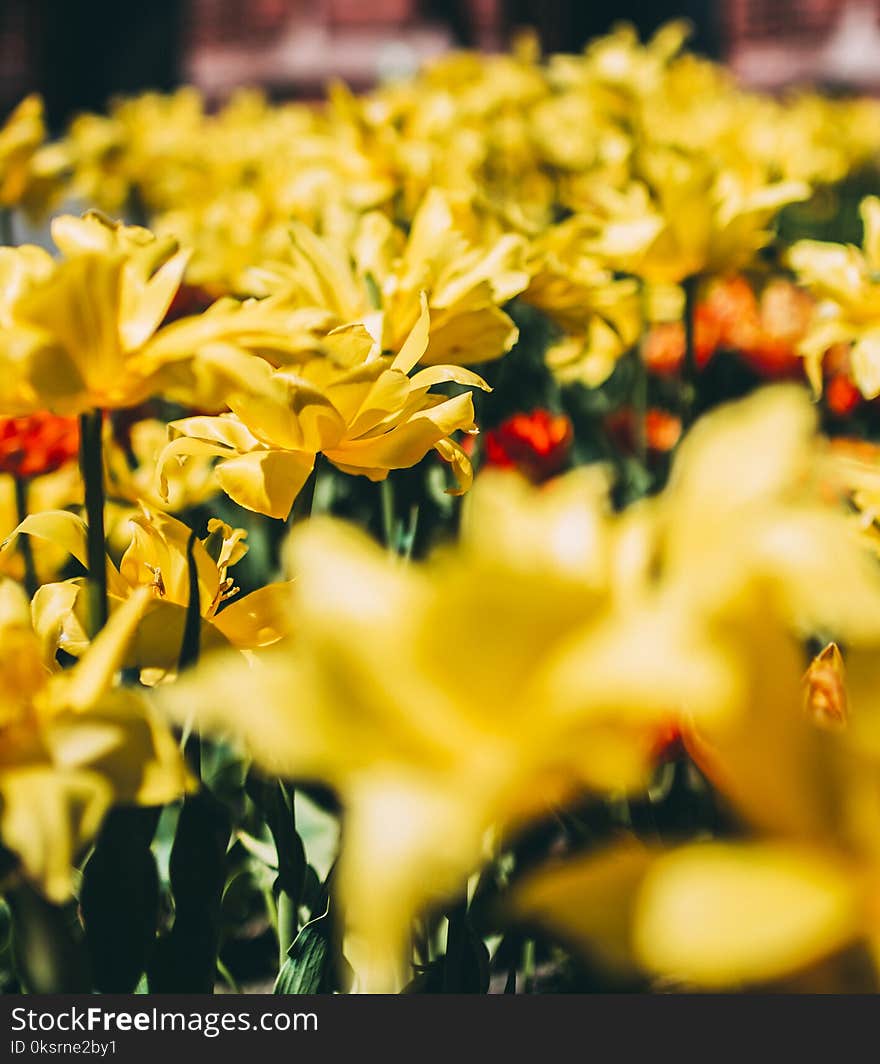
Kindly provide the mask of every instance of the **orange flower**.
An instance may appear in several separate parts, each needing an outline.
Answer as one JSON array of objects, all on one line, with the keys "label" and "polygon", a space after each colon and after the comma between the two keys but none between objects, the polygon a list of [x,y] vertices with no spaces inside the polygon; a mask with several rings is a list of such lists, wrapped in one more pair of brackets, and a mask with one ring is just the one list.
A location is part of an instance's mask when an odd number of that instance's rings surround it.
[{"label": "orange flower", "polygon": [[[702,369],[719,348],[735,351],[763,377],[777,378],[803,375],[803,362],[796,349],[797,344],[809,325],[813,307],[812,298],[786,279],[774,279],[763,289],[759,300],[746,278],[738,276],[712,282],[696,309],[695,322],[696,362]],[[644,357],[648,370],[659,375],[673,375],[678,372],[684,359],[685,335],[683,322],[669,322],[653,326],[646,342]]]},{"label": "orange flower", "polygon": [[[685,356],[685,330],[682,322],[664,322],[653,325],[648,334],[643,353],[645,364],[649,371],[659,376],[675,376],[680,370]],[[696,310],[695,329],[696,363],[701,370],[721,344],[722,335],[719,323],[709,310],[701,304]]]},{"label": "orange flower", "polygon": [[57,416],[46,412],[25,416],[0,419],[0,472],[23,478],[52,472],[77,457],[79,445],[78,423],[75,418]]},{"label": "orange flower", "polygon": [[804,676],[804,703],[807,714],[820,726],[828,728],[837,728],[845,725],[848,717],[848,708],[845,675],[843,659],[839,649],[835,643],[830,643],[813,659]]},{"label": "orange flower", "polygon": [[852,380],[845,373],[839,373],[831,377],[825,385],[824,395],[827,408],[834,415],[841,418],[845,417],[854,411],[862,402],[862,396],[858,388]]},{"label": "orange flower", "polygon": [[516,468],[534,483],[540,483],[560,472],[567,460],[573,437],[573,429],[570,419],[563,414],[554,415],[543,408],[529,413],[517,414],[507,420],[497,428],[487,432],[485,436],[485,464],[490,467],[505,468]]},{"label": "orange flower", "polygon": [[[650,452],[665,453],[671,451],[676,445],[681,435],[682,427],[680,419],[669,412],[656,408],[651,408],[645,413],[645,444]],[[636,414],[632,407],[624,406],[608,416],[605,421],[605,426],[615,444],[621,451],[632,453],[636,450]]]}]

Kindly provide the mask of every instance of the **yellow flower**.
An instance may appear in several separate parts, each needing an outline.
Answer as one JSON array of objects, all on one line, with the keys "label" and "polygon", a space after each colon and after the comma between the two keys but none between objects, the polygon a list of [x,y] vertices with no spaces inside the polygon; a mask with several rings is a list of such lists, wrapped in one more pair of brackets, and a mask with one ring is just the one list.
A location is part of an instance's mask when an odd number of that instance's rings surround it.
[{"label": "yellow flower", "polygon": [[[852,714],[848,726],[817,727],[812,714],[805,713],[796,678],[801,659],[797,647],[772,634],[766,623],[759,626],[752,643],[752,705],[740,725],[689,737],[688,750],[739,815],[749,835],[738,842],[704,842],[663,850],[619,844],[587,858],[540,872],[525,884],[518,900],[519,913],[545,923],[573,943],[598,950],[618,965],[711,990],[755,988],[780,980],[800,977],[852,944],[866,946],[878,964],[880,856],[876,842],[880,816],[877,800],[878,743],[876,688],[878,674],[877,644],[853,654],[847,664]],[[840,972],[830,989],[840,989]]]},{"label": "yellow flower", "polygon": [[655,284],[680,283],[688,278],[708,273],[717,274],[739,270],[752,264],[758,252],[771,240],[770,224],[782,206],[808,197],[809,186],[796,182],[751,182],[729,169],[716,170],[702,156],[648,145],[639,153],[639,178],[621,191],[610,188],[595,188],[595,205],[591,218],[596,234],[586,247],[612,267]]},{"label": "yellow flower", "polygon": [[10,271],[15,283],[5,297],[2,312],[5,327],[0,342],[0,364],[4,377],[3,389],[6,412],[15,413],[48,408],[56,412],[79,413],[95,408],[131,406],[155,392],[162,364],[144,354],[144,346],[159,326],[180,283],[188,255],[169,242],[156,240],[147,230],[110,223],[93,214],[80,219],[63,215],[52,222],[53,238],[66,258],[54,265],[40,250],[27,247],[8,250],[1,268]]},{"label": "yellow flower", "polygon": [[24,99],[15,109],[0,130],[0,209],[23,207],[31,213],[40,213],[60,190],[62,176],[67,164],[67,154],[57,146],[43,144],[46,136],[42,98],[33,94]]},{"label": "yellow flower", "polygon": [[[519,910],[618,963],[712,989],[749,986],[796,974],[858,939],[877,943],[878,824],[876,784],[880,748],[876,697],[880,640],[880,570],[835,498],[824,493],[824,450],[814,434],[814,417],[803,391],[779,386],[699,421],[681,448],[668,489],[647,510],[655,510],[654,535],[634,535],[631,555],[656,589],[653,609],[670,618],[680,609],[696,615],[715,654],[729,662],[729,704],[725,714],[682,714],[687,750],[753,836],[739,843],[703,843],[666,852],[616,846],[576,863],[539,874],[524,887]],[[845,690],[839,654],[832,644],[804,674],[803,638],[826,632],[842,637],[848,646]],[[614,919],[596,919],[611,910]]]},{"label": "yellow flower", "polygon": [[[251,669],[220,661],[165,694],[170,711],[182,717],[196,705],[200,727],[235,737],[267,772],[325,781],[339,790],[348,813],[340,880],[369,985],[388,986],[410,916],[454,891],[485,857],[486,831],[506,831],[583,788],[623,794],[647,786],[656,731],[675,718],[687,732],[694,755],[747,821],[801,841],[832,828],[835,806],[815,783],[820,745],[832,736],[813,727],[803,710],[801,637],[816,630],[832,630],[857,646],[880,640],[880,576],[844,515],[822,498],[812,409],[802,389],[781,386],[712,414],[691,431],[665,493],[615,518],[609,514],[603,476],[583,470],[538,493],[515,479],[483,478],[464,521],[461,545],[444,549],[424,567],[400,569],[360,534],[328,521],[311,521],[291,536],[296,636]],[[244,690],[261,711],[241,714]]]},{"label": "yellow flower", "polygon": [[853,378],[864,396],[872,398],[880,394],[880,282],[877,278],[880,267],[880,198],[868,197],[862,201],[860,209],[864,230],[863,246],[861,250],[852,246],[805,240],[795,244],[788,252],[788,260],[799,281],[817,297],[819,304],[812,327],[802,341],[800,349],[805,358],[808,376],[817,394],[822,391],[822,361],[827,349],[838,343],[852,344],[850,359]]},{"label": "yellow flower", "polygon": [[[179,659],[189,598],[188,554],[189,528],[177,519],[142,505],[139,513],[128,521],[128,542],[118,568],[107,559],[108,590],[111,613],[122,608],[122,604],[148,587],[150,594],[124,650],[124,667],[140,669],[142,682],[153,684],[174,675]],[[239,590],[227,571],[246,554],[245,533],[213,518],[208,524],[208,536],[193,543],[202,619],[201,646],[204,651],[231,645],[243,650],[256,650],[279,640],[288,627],[289,584],[273,582],[232,602]],[[86,600],[81,577],[40,586],[33,600],[34,625],[44,644],[47,660],[52,660],[58,647],[77,658],[87,652]],[[85,566],[87,530],[83,520],[68,511],[48,511],[29,515],[4,542],[0,551],[12,550],[17,536],[25,534],[61,547]]]},{"label": "yellow flower", "polygon": [[[167,424],[158,420],[146,419],[134,423],[128,435],[128,448],[123,448],[108,431],[104,439],[104,449],[106,480],[106,514],[107,538],[111,553],[122,553],[127,547],[130,534],[128,521],[143,503],[150,511],[166,510],[172,513],[178,513],[205,502],[218,494],[219,490],[211,458],[195,459],[168,468],[168,494],[166,500],[161,497],[156,484],[156,462],[167,441]],[[63,502],[46,505],[32,504],[33,513],[51,509],[64,508],[71,498]]]},{"label": "yellow flower", "polygon": [[582,221],[575,217],[549,230],[532,243],[531,280],[521,299],[544,312],[566,335],[550,344],[545,354],[547,363],[562,382],[580,381],[590,387],[598,387],[609,377],[620,357],[636,343],[642,327],[641,299],[637,283],[632,279],[619,279],[595,256],[584,252],[586,238]]},{"label": "yellow flower", "polygon": [[318,237],[300,223],[291,226],[290,262],[269,263],[250,271],[258,295],[282,293],[298,305],[330,311],[337,325],[358,320],[381,308],[383,315],[382,347],[396,354],[419,318],[421,293],[426,293],[431,316],[429,343],[421,361],[423,365],[455,364],[466,365],[498,359],[512,347],[519,335],[513,321],[499,308],[525,288],[530,277],[524,266],[525,240],[510,233],[486,244],[471,242],[453,199],[436,188],[429,191],[413,218],[407,239],[380,213],[365,215],[350,238],[351,258],[345,245]]},{"label": "yellow flower", "polygon": [[[69,463],[56,471],[29,479],[27,486],[27,503],[31,512],[60,509],[82,505],[83,493],[81,479],[75,463]],[[0,480],[0,541],[4,540],[13,533],[20,520],[16,497],[16,487],[13,475],[1,475]],[[52,579],[66,559],[67,551],[46,542],[35,544],[33,553],[38,577],[42,581]],[[0,551],[0,574],[21,581],[24,576],[23,559],[17,550]]]},{"label": "yellow flower", "polygon": [[420,317],[394,358],[380,353],[381,321],[374,324],[376,339],[360,324],[340,327],[324,339],[325,352],[294,367],[275,370],[261,358],[250,356],[228,345],[207,347],[199,359],[228,381],[228,402],[232,413],[218,417],[192,417],[170,424],[172,438],[157,463],[162,476],[170,461],[195,455],[217,455],[216,477],[222,489],[239,505],[272,517],[285,519],[321,452],[343,472],[364,475],[375,481],[386,478],[390,470],[416,465],[432,447],[451,464],[461,492],[468,488],[472,471],[465,453],[451,437],[455,431],[474,432],[472,396],[467,391],[451,398],[429,391],[434,385],[446,382],[488,389],[481,377],[459,366],[432,366],[412,372],[425,354],[429,335],[429,314],[423,297]]},{"label": "yellow flower", "polygon": [[169,730],[135,689],[113,687],[114,672],[121,666],[125,648],[140,615],[146,594],[132,597],[116,615],[74,669],[63,670],[45,660],[39,638],[31,628],[27,602],[19,588],[5,582],[0,587],[0,800],[0,839],[20,860],[24,873],[53,901],[64,901],[71,893],[74,865],[97,830],[105,812],[115,802],[158,805],[181,796],[191,786],[177,744]]},{"label": "yellow flower", "polygon": [[[726,681],[698,636],[674,620],[651,632],[650,646],[629,627],[626,655],[615,652],[620,571],[627,567],[606,498],[607,480],[600,472],[582,470],[539,491],[513,475],[484,476],[470,501],[460,545],[440,551],[426,566],[401,567],[361,532],[329,519],[311,519],[292,532],[288,556],[294,583],[295,637],[246,668],[221,658],[161,692],[163,704],[177,717],[194,711],[203,731],[233,737],[267,773],[324,781],[338,790],[347,812],[339,876],[351,938],[346,950],[370,990],[393,986],[410,920],[428,906],[452,895],[486,857],[491,831],[509,831],[585,788],[617,793],[638,789],[648,781],[656,730],[680,701],[709,710],[721,700]],[[240,711],[247,690],[248,713]]]},{"label": "yellow flower", "polygon": [[754,989],[806,969],[854,941],[859,931],[862,882],[847,859],[792,842],[697,843],[662,853],[628,844],[539,873],[526,881],[518,895],[518,913],[549,927],[576,945],[597,953],[610,965],[626,969],[636,967],[681,985],[711,990]]}]

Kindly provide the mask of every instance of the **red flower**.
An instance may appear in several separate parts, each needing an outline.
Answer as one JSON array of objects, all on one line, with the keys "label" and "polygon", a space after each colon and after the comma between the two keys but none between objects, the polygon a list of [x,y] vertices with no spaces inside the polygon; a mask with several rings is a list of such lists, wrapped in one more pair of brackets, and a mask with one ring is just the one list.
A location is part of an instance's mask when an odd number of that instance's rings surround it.
[{"label": "red flower", "polygon": [[[651,327],[645,344],[643,357],[649,371],[659,376],[675,376],[680,370],[685,356],[685,330],[682,321],[655,324]],[[697,307],[695,319],[695,351],[697,366],[703,369],[721,343],[722,336],[720,324],[703,304]]]},{"label": "red flower", "polygon": [[854,383],[846,374],[840,373],[832,376],[826,383],[824,392],[826,404],[830,412],[838,417],[845,417],[861,404],[862,398],[860,391]]},{"label": "red flower", "polygon": [[[695,354],[698,367],[703,368],[719,348],[735,351],[762,376],[773,378],[802,376],[803,364],[796,350],[797,343],[808,327],[813,307],[812,299],[788,280],[774,279],[763,289],[760,299],[744,277],[733,277],[712,283],[697,306],[695,316]],[[683,322],[655,324],[649,332],[644,352],[645,363],[650,371],[659,375],[673,375],[680,370],[685,350],[685,334]]]},{"label": "red flower", "polygon": [[0,419],[0,472],[23,478],[52,472],[77,457],[79,445],[78,424],[76,418],[62,417],[46,413]]},{"label": "red flower", "polygon": [[[653,408],[647,411],[645,417],[645,442],[649,451],[660,453],[671,451],[676,445],[681,435],[682,427],[680,418],[664,410]],[[634,453],[636,448],[636,414],[632,407],[626,406],[617,410],[606,419],[605,426],[616,446],[623,452]]]},{"label": "red flower", "polygon": [[573,429],[570,419],[564,415],[554,415],[542,408],[527,414],[516,414],[495,429],[487,431],[485,438],[485,465],[492,467],[517,469],[535,483],[539,483],[560,472],[567,460],[573,437]]}]

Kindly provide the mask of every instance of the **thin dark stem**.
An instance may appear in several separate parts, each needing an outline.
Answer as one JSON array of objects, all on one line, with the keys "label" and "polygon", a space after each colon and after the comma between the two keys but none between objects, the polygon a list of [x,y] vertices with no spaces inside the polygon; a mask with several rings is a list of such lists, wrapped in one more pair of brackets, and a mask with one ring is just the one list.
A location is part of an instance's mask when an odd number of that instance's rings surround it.
[{"label": "thin dark stem", "polygon": [[[297,936],[299,927],[298,918],[299,901],[298,892],[291,890],[289,884],[284,884],[279,891],[277,902],[279,958],[279,971],[287,960],[288,950]],[[294,841],[299,841],[296,832],[295,799],[294,790],[282,780],[278,780],[282,808],[286,814],[287,825]],[[279,853],[279,861],[296,862],[296,855],[289,853]],[[292,837],[286,832],[276,838],[276,846],[281,842],[283,851],[286,842]]]},{"label": "thin dark stem", "polygon": [[651,327],[650,303],[647,285],[643,280],[640,284],[640,305],[642,324],[641,335],[636,352],[635,378],[633,384],[633,414],[635,425],[635,445],[636,455],[643,466],[647,467],[648,448],[647,443],[648,372],[647,367],[647,348]]},{"label": "thin dark stem", "polygon": [[6,207],[0,207],[0,245],[5,246],[14,246],[14,236],[13,215],[12,208]]},{"label": "thin dark stem", "polygon": [[287,524],[292,527],[309,518],[312,514],[318,471],[318,462],[316,457],[315,466],[306,481],[294,502]]},{"label": "thin dark stem", "polygon": [[[29,598],[33,598],[38,588],[38,581],[34,561],[32,543],[29,535],[23,534],[18,537],[18,546],[24,564],[25,574],[24,578],[26,591]],[[15,476],[15,490],[18,524],[22,523],[28,515],[27,490],[28,483],[25,477]]]},{"label": "thin dark stem", "polygon": [[380,482],[380,496],[383,536],[386,548],[396,554],[396,531],[395,498],[394,487],[390,475]]},{"label": "thin dark stem", "polygon": [[[200,654],[201,620],[201,607],[197,567],[194,551],[197,538],[195,528],[190,533],[187,544],[188,597],[183,636],[178,662],[178,672],[196,665]],[[199,733],[194,728],[187,737],[185,745],[185,755],[196,778],[201,779],[201,745]]]},{"label": "thin dark stem", "polygon": [[87,544],[89,623],[93,637],[105,626],[108,617],[107,584],[104,523],[104,477],[102,447],[102,412],[98,409],[80,415],[80,468],[85,490],[85,505],[88,529]]},{"label": "thin dark stem", "polygon": [[698,372],[696,346],[696,320],[697,298],[700,279],[697,274],[686,279],[683,284],[685,301],[684,312],[685,349],[682,376],[682,392],[681,405],[682,423],[685,428],[692,422],[695,412]]}]

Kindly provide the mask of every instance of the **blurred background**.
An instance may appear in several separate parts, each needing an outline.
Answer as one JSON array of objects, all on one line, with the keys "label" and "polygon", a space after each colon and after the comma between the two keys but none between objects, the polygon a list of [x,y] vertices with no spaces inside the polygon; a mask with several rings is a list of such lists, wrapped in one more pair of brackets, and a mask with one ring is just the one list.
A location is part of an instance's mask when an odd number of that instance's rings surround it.
[{"label": "blurred background", "polygon": [[578,51],[587,40],[621,20],[633,21],[645,35],[670,18],[683,15],[694,23],[698,50],[729,62],[745,82],[768,90],[806,82],[843,89],[874,90],[880,88],[880,0],[617,0],[612,6],[584,0],[154,0],[128,4],[117,0],[0,0],[0,112],[6,113],[26,92],[39,91],[45,96],[52,125],[57,129],[77,110],[102,108],[108,97],[152,88],[169,89],[186,81],[198,85],[211,100],[221,100],[239,85],[260,85],[276,98],[319,96],[328,78],[341,77],[358,89],[412,71],[425,60],[457,46],[502,49],[519,27],[534,26],[548,51]]}]

